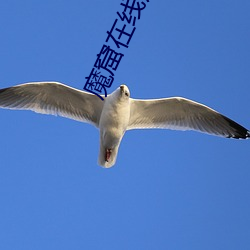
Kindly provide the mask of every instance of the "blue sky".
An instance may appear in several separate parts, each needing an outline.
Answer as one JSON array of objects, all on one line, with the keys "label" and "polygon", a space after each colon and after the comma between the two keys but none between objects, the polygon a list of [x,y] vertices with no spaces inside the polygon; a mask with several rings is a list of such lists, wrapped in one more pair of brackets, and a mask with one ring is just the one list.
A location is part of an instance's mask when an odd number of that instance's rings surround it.
[{"label": "blue sky", "polygon": [[[194,132],[185,132],[161,130],[137,130],[127,132],[121,144],[116,167],[107,170],[97,166],[99,143],[98,131],[92,126],[63,118],[43,115],[25,111],[0,110],[1,124],[0,157],[0,248],[5,250],[20,249],[31,250],[50,249],[175,249],[204,249],[250,249],[250,190],[249,141],[226,139]],[[246,0],[172,1],[161,0],[149,2],[136,26],[136,31],[115,75],[115,81],[110,89],[109,94],[122,83],[128,84],[132,98],[153,98],[181,96],[203,103],[217,110],[246,127],[250,128],[249,97],[249,70],[250,64],[249,25],[250,2]],[[21,1],[13,0],[0,2],[0,70],[0,88],[32,81],[59,81],[81,90],[96,58],[116,17],[121,1],[102,1],[98,0],[84,1],[27,0]]]}]

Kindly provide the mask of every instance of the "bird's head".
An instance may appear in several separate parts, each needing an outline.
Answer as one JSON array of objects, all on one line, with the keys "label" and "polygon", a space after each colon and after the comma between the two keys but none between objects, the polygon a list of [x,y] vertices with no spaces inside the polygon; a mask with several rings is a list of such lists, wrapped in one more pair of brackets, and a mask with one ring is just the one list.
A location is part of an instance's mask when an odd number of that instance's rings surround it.
[{"label": "bird's head", "polygon": [[128,99],[130,96],[130,92],[127,86],[123,84],[122,85],[121,84],[119,88],[118,88],[120,92],[121,97],[124,98]]},{"label": "bird's head", "polygon": [[129,102],[130,98],[129,99],[130,95],[130,92],[127,86],[123,84],[119,86],[110,96],[112,99],[116,99],[116,101],[123,102]]}]

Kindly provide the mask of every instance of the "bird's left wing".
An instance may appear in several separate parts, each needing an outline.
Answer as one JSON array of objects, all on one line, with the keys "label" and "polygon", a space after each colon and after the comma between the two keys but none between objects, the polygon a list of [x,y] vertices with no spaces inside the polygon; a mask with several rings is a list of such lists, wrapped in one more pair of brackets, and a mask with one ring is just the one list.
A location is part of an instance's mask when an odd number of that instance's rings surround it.
[{"label": "bird's left wing", "polygon": [[171,98],[144,100],[130,99],[131,107],[129,124],[127,129],[160,128],[179,130],[193,130],[225,137],[244,138],[250,137],[250,132],[242,126],[212,109],[202,104],[180,97],[175,97]]},{"label": "bird's left wing", "polygon": [[40,113],[45,114],[58,115],[72,119],[93,124],[98,127],[101,114],[104,102],[98,97],[92,94],[79,90],[73,88],[57,82],[35,82],[18,85],[10,88],[0,89],[0,108],[27,110],[31,110]]}]

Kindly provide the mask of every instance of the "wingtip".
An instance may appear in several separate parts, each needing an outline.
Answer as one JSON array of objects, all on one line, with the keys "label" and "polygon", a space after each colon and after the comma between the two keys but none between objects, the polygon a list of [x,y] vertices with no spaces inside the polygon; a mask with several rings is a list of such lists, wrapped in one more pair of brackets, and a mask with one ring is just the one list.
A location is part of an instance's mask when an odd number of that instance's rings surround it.
[{"label": "wingtip", "polygon": [[227,117],[224,116],[224,117],[231,127],[232,128],[234,129],[234,133],[230,134],[228,137],[228,138],[239,139],[248,139],[250,136],[250,131],[239,124],[232,120]]},{"label": "wingtip", "polygon": [[8,88],[2,88],[4,89],[0,89],[0,94],[6,91]]},{"label": "wingtip", "polygon": [[246,139],[250,138],[250,131],[247,131],[246,138]]}]

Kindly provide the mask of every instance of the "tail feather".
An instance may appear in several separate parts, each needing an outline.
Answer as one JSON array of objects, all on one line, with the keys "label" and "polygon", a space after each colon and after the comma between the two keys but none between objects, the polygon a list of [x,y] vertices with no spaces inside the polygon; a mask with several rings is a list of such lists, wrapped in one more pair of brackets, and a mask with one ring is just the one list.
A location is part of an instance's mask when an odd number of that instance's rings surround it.
[{"label": "tail feather", "polygon": [[105,157],[106,153],[106,149],[100,142],[100,147],[98,161],[98,165],[99,165],[105,168],[109,168],[113,166],[116,162],[116,160],[118,152],[119,144],[116,148],[112,149],[112,152],[108,161],[106,161]]}]

